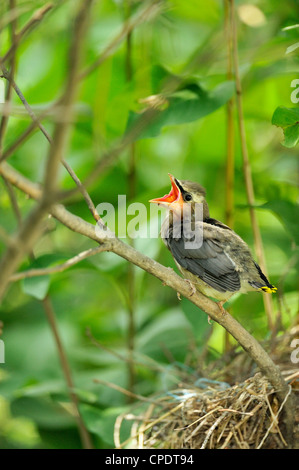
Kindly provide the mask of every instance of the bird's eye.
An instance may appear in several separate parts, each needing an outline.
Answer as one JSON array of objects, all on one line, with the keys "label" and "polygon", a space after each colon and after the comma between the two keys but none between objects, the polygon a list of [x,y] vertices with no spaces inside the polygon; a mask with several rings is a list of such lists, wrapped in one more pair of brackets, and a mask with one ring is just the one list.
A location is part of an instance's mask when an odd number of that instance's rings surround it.
[{"label": "bird's eye", "polygon": [[188,202],[192,200],[192,195],[190,193],[186,193],[184,197],[184,200]]}]

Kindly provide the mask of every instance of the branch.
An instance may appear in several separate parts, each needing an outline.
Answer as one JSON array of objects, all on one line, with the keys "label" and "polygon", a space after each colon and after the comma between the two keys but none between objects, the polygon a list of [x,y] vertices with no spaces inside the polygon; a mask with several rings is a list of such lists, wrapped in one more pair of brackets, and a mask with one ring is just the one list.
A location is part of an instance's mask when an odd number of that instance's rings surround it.
[{"label": "branch", "polygon": [[55,343],[57,347],[59,357],[62,369],[66,382],[71,402],[73,405],[75,413],[74,412],[82,444],[85,449],[92,449],[93,447],[90,436],[85,426],[84,422],[80,413],[78,397],[74,391],[75,387],[72,376],[71,370],[67,356],[63,346],[57,326],[56,321],[55,313],[49,296],[47,296],[42,302],[48,321],[54,337]]},{"label": "branch", "polygon": [[[282,376],[279,369],[258,342],[230,315],[226,311],[221,312],[217,304],[210,299],[199,292],[193,293],[189,283],[183,279],[170,268],[164,266],[116,238],[110,238],[104,230],[96,232],[95,227],[79,217],[72,214],[61,205],[53,205],[51,208],[52,215],[64,225],[72,230],[85,236],[101,244],[105,243],[109,250],[118,255],[154,276],[183,296],[185,297],[207,314],[215,321],[226,329],[232,335],[258,366],[262,372],[267,378],[274,388],[281,403],[289,393],[289,388]],[[38,199],[41,195],[41,190],[34,184],[7,164],[6,162],[0,166],[0,173],[5,175],[8,180],[30,196]],[[287,433],[286,440],[291,444],[294,418],[293,413],[292,400],[292,396],[289,396],[284,407]]]},{"label": "branch", "polygon": [[[15,34],[13,43],[10,48],[0,61],[3,64],[13,56],[19,44],[28,31],[32,30],[33,27],[42,20],[48,11],[54,7],[54,3],[48,3],[34,12],[32,16],[19,32]],[[15,20],[13,18],[12,22]]]},{"label": "branch", "polygon": [[99,246],[92,249],[86,250],[71,258],[64,263],[54,266],[47,268],[38,268],[20,272],[13,274],[10,278],[10,282],[15,282],[23,279],[41,276],[53,274],[62,272],[77,264],[87,258],[95,255],[104,251],[108,251],[109,246],[104,243]]}]

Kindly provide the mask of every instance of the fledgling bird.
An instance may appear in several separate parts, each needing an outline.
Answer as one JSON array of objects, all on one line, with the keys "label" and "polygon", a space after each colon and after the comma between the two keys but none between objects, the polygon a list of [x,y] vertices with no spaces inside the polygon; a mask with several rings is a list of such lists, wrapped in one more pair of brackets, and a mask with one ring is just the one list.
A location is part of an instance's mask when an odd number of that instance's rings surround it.
[{"label": "fledgling bird", "polygon": [[[231,228],[219,221],[210,217],[209,208],[205,198],[207,192],[200,184],[185,180],[179,180],[169,174],[172,186],[171,191],[163,197],[150,200],[150,202],[162,205],[168,209],[168,214],[162,225],[161,232],[161,238],[172,254],[179,269],[185,278],[190,281],[195,288],[202,293],[217,300],[221,310],[223,309],[222,305],[232,296],[237,293],[246,293],[250,291],[260,291],[270,293],[276,292],[277,288],[270,283],[259,266],[254,260],[247,244]],[[199,230],[202,242],[194,248],[186,245]],[[196,220],[196,203],[202,204],[202,220]],[[188,204],[190,219],[187,228],[183,226],[188,219],[183,217],[183,213]]]}]

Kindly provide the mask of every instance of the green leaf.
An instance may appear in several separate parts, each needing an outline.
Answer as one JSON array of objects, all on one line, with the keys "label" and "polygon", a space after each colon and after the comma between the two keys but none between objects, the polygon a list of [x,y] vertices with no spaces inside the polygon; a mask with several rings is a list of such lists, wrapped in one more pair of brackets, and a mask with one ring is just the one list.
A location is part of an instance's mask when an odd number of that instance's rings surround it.
[{"label": "green leaf", "polygon": [[284,129],[299,122],[299,108],[288,108],[281,106],[274,111],[272,118],[272,124],[282,128]]},{"label": "green leaf", "polygon": [[25,278],[22,283],[23,292],[39,300],[43,300],[46,296],[48,292],[50,284],[50,275],[46,275],[42,276],[38,276],[30,278]]},{"label": "green leaf", "polygon": [[[205,90],[196,84],[189,84],[183,89],[190,92],[188,98],[180,96],[179,93],[170,98],[168,106],[165,110],[160,111],[153,122],[147,126],[147,128],[140,133],[137,139],[149,138],[158,136],[164,126],[175,125],[187,123],[195,121],[215,111],[226,103],[232,97],[235,90],[235,85],[233,81],[226,81],[217,86],[214,90],[210,91]],[[127,131],[131,130],[132,126],[136,125],[140,118],[140,114],[134,112],[130,112],[127,125]]]},{"label": "green leaf", "polygon": [[298,123],[291,126],[290,126],[284,130],[285,139],[283,143],[283,144],[285,147],[290,148],[294,147],[298,142],[299,138],[299,125]]},{"label": "green leaf", "polygon": [[272,211],[281,221],[285,227],[287,231],[291,236],[294,240],[297,245],[299,245],[299,233],[298,229],[299,211],[299,205],[290,201],[286,200],[272,200],[256,208],[262,209],[266,209]]},{"label": "green leaf", "polygon": [[278,107],[274,112],[272,118],[272,124],[282,128],[284,132],[285,139],[282,144],[286,147],[290,148],[295,146],[298,142],[299,138],[299,108],[294,108]]},{"label": "green leaf", "polygon": [[[50,286],[51,279],[51,275],[45,275],[41,276],[36,276],[22,280],[22,289],[24,293],[33,297],[39,300],[43,300],[47,294]],[[33,269],[48,268],[56,265],[63,262],[68,259],[68,257],[60,254],[46,254],[34,260],[27,268],[27,270]],[[84,261],[80,262],[84,264]],[[82,267],[82,264],[79,266]]]},{"label": "green leaf", "polygon": [[[91,432],[97,435],[105,442],[110,445],[115,445],[114,440],[114,430],[115,424],[117,417],[127,411],[127,408],[123,407],[111,407],[105,410],[101,410],[98,408],[85,404],[80,406],[80,411],[87,428]],[[121,430],[121,440],[124,440],[128,438],[130,434],[131,422],[124,420]]]},{"label": "green leaf", "polygon": [[35,421],[35,423],[39,426],[51,429],[59,429],[68,428],[75,425],[75,421],[73,417],[63,409],[63,407],[58,404],[52,402],[48,399],[43,397],[22,397],[14,400],[11,405],[11,411],[14,416],[24,416]]}]

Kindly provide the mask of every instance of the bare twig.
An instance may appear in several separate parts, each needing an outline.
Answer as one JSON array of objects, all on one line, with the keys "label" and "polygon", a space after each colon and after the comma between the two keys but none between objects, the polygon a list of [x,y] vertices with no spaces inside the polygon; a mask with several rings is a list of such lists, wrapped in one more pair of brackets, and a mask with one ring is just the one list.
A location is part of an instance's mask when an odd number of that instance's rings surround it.
[{"label": "bare twig", "polygon": [[[129,356],[133,357],[135,345],[135,334],[136,330],[135,321],[135,291],[136,287],[135,278],[135,266],[129,262],[128,267],[128,325],[127,340]],[[136,152],[135,143],[132,143],[129,147],[129,163],[127,183],[128,183],[128,195],[130,200],[135,198],[136,192]],[[132,30],[127,33],[126,43],[125,72],[127,82],[130,83],[133,77],[132,48],[132,36],[133,32]],[[135,368],[134,364],[131,360],[128,364],[128,371],[129,377],[128,386],[129,390],[133,391],[135,382]],[[126,17],[129,18],[131,14],[131,0],[127,0],[124,5],[126,9]],[[134,247],[134,241],[132,238],[129,243]]]},{"label": "bare twig", "polygon": [[9,181],[2,175],[2,178],[8,194],[13,211],[17,221],[19,229],[21,227],[22,219],[22,218],[20,210],[15,193],[15,189]]},{"label": "bare twig", "polygon": [[79,189],[84,198],[85,201],[93,217],[96,222],[100,221],[100,217],[92,200],[89,194],[80,180],[74,171],[65,159],[62,159],[62,163],[68,172]]},{"label": "bare twig", "polygon": [[139,394],[137,394],[129,390],[127,390],[120,386],[111,382],[95,378],[93,381],[96,383],[104,385],[116,390],[130,398],[133,399],[149,403],[153,403],[159,406],[159,402],[150,398],[145,397]]},{"label": "bare twig", "polygon": [[[257,448],[260,449],[263,444],[271,430],[275,423],[276,425],[277,423],[277,419],[282,410],[284,405],[289,397],[292,391],[291,386],[288,386],[289,388],[288,392],[280,405],[279,409],[276,415],[275,414],[275,419],[272,419],[272,421],[267,431]],[[283,442],[287,445],[287,443]],[[272,408],[271,411],[272,413]],[[271,406],[270,407],[271,409]]]},{"label": "bare twig", "polygon": [[59,334],[56,322],[55,313],[51,301],[48,295],[42,302],[50,326],[54,337],[57,348],[60,361],[64,376],[67,384],[69,395],[75,411],[75,419],[76,419],[80,435],[82,442],[84,448],[89,449],[93,448],[89,433],[86,429],[85,425],[80,413],[79,406],[79,401],[77,396],[74,391],[75,389],[70,366]]},{"label": "bare twig", "polygon": [[50,143],[51,139],[51,138],[49,134],[43,125],[40,123],[32,109],[29,105],[23,94],[13,78],[11,74],[3,64],[0,65],[0,66],[3,76],[11,85],[20,99],[29,115],[34,122],[36,126],[38,126],[45,136]]},{"label": "bare twig", "polygon": [[[151,422],[148,425],[144,426],[142,431],[144,432],[148,430],[154,426],[161,421],[175,413],[184,406],[184,402],[181,402],[180,404],[174,407]],[[138,438],[139,434],[138,431],[137,433],[131,436],[126,441],[122,442],[119,448],[123,448],[124,447],[132,440]]]},{"label": "bare twig", "polygon": [[75,22],[69,56],[68,77],[66,82],[64,95],[61,101],[64,108],[63,120],[56,125],[53,138],[53,144],[50,148],[44,178],[44,196],[49,197],[56,189],[56,179],[59,167],[63,157],[68,139],[71,126],[71,121],[73,113],[73,105],[76,96],[79,83],[78,75],[81,61],[82,47],[83,40],[86,30],[89,10],[91,6],[92,0],[87,0],[81,3],[79,11],[75,19]]},{"label": "bare twig", "polygon": [[[18,33],[15,33],[13,42],[10,48],[4,56],[0,59],[0,63],[4,64],[8,60],[13,56],[19,44],[25,35],[31,30],[41,21],[42,21],[48,11],[49,11],[54,7],[54,3],[47,3],[47,4],[35,11],[31,17],[28,21]],[[15,5],[11,5],[10,8],[11,10],[15,8]],[[17,18],[12,18],[12,24],[16,19]]]},{"label": "bare twig", "polygon": [[[9,116],[4,113],[1,120],[0,129],[0,156],[1,154],[2,144],[5,133],[7,126]],[[16,35],[17,18],[13,18],[11,22],[11,42],[14,43]],[[10,82],[8,82],[5,99],[5,106],[9,107],[11,98],[12,86]],[[10,73],[13,78],[15,70],[16,60],[15,53],[13,53],[11,58],[10,65]],[[9,6],[10,10],[14,10],[16,6],[16,0],[9,0]]]},{"label": "bare twig", "polygon": [[86,250],[71,258],[64,263],[54,266],[47,268],[38,268],[20,272],[13,274],[10,278],[10,282],[15,282],[24,279],[40,276],[48,275],[62,272],[77,264],[83,260],[87,258],[95,255],[104,251],[108,251],[109,247],[104,244],[94,248]]}]

